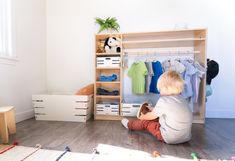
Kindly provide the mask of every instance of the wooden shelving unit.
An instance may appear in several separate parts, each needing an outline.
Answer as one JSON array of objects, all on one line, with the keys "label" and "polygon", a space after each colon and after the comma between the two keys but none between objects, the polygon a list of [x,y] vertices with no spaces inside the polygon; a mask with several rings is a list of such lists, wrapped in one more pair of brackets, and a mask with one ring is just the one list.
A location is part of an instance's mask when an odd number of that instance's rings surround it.
[{"label": "wooden shelving unit", "polygon": [[[102,102],[118,102],[119,104],[119,112],[121,108],[122,94],[122,61],[120,61],[120,63],[119,67],[99,67],[95,66],[96,70],[95,77],[95,81],[94,92],[95,90],[94,99],[94,119],[99,120],[119,120],[121,119],[120,115],[120,111],[118,115],[119,116],[113,115],[98,115],[96,112],[96,104]],[[97,51],[98,46],[98,42],[104,42],[104,40],[108,37],[117,37],[121,39],[122,41],[122,34],[96,34],[95,37],[96,51]],[[111,90],[118,90],[120,94],[121,95],[98,95],[96,91],[98,87],[106,88],[104,89]],[[120,60],[122,60],[122,47],[120,53],[113,53],[97,52],[95,54],[95,59],[98,57],[120,57]],[[111,74],[116,74],[119,78],[115,81],[111,81],[107,82],[105,81],[101,81],[98,79],[100,75],[113,75]]]},{"label": "wooden shelving unit", "polygon": [[[131,33],[103,34],[99,34],[95,35],[96,41],[96,50],[97,48],[97,42],[102,41],[106,38],[110,36],[115,36],[121,38],[121,53],[95,53],[96,57],[101,56],[120,56],[122,61],[124,51],[131,50],[138,51],[154,49],[158,50],[159,49],[171,49],[180,50],[183,48],[191,48],[195,51],[193,52],[195,60],[199,62],[202,66],[206,67],[206,53],[207,33],[207,29],[203,28],[202,29],[192,29],[172,30],[168,31],[148,32]],[[96,75],[95,92],[97,87],[103,86],[113,88],[118,87],[120,91],[120,96],[99,96],[95,95],[95,104],[102,99],[108,100],[112,99],[120,102],[120,112],[122,107],[121,106],[122,94],[123,94],[122,90],[123,72],[122,65],[120,65],[120,68],[96,68]],[[200,84],[199,97],[198,102],[194,104],[194,123],[205,123],[205,96],[206,78],[203,78]],[[119,74],[119,80],[116,82],[101,82],[97,80],[98,75],[103,74],[103,73],[108,74],[114,73]],[[121,118],[121,116],[98,116],[97,117],[95,113],[95,119],[110,120],[116,120]],[[132,52],[135,54],[137,52]],[[177,54],[181,54],[180,52]]]}]

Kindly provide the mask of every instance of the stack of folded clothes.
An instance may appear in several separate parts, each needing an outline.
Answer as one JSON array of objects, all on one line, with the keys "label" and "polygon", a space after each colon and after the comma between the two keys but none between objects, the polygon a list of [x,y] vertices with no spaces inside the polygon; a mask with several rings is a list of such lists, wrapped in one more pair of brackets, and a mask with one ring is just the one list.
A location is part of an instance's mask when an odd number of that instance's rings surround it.
[{"label": "stack of folded clothes", "polygon": [[97,88],[97,95],[115,95],[113,96],[119,95],[119,91],[117,90],[109,91],[105,89],[101,88]]},{"label": "stack of folded clothes", "polygon": [[103,75],[99,76],[99,80],[102,81],[113,81],[117,80],[117,75],[115,74],[110,75],[112,76],[105,76]]}]

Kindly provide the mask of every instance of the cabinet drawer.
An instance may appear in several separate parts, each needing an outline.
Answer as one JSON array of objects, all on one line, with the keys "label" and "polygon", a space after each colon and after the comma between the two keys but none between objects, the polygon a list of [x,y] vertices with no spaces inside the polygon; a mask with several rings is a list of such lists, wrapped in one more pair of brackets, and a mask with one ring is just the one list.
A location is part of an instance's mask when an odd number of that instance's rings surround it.
[{"label": "cabinet drawer", "polygon": [[33,100],[32,105],[33,103],[33,107],[45,107],[45,102],[34,102]]},{"label": "cabinet drawer", "polygon": [[46,111],[45,107],[34,107],[34,112],[37,113],[46,113]]},{"label": "cabinet drawer", "polygon": [[35,113],[35,119],[38,120],[48,120],[48,115],[44,113]]}]

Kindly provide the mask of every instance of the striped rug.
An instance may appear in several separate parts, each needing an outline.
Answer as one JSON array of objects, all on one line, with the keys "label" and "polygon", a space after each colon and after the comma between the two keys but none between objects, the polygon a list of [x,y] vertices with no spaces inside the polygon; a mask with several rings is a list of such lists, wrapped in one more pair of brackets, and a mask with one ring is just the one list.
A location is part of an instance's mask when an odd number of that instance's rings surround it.
[{"label": "striped rug", "polygon": [[[169,156],[162,155],[159,157],[152,157],[152,155],[148,153],[140,151],[123,148],[109,145],[101,144],[100,144],[94,149],[96,149],[93,154],[77,153],[71,152],[65,149],[65,151],[60,151],[41,149],[41,145],[34,148],[30,147],[20,146],[16,146],[0,155],[0,161],[194,161],[190,159],[185,159]],[[9,145],[0,145],[0,152],[9,147],[11,146]],[[208,160],[197,160],[200,161],[210,161]],[[212,160],[215,161],[219,161],[217,160]]]}]

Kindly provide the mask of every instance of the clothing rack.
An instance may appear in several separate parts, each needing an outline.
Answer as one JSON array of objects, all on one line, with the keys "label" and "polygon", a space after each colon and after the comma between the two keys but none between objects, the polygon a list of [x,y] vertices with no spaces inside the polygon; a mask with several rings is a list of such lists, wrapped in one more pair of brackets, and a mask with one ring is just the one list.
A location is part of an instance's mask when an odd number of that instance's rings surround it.
[{"label": "clothing rack", "polygon": [[[105,96],[99,95],[95,92],[94,95],[94,119],[99,120],[118,120],[122,119],[122,99],[126,89],[124,81],[124,74],[126,69],[124,65],[125,61],[127,61],[131,55],[141,58],[146,57],[147,59],[152,57],[160,59],[165,56],[170,58],[179,57],[189,56],[199,63],[204,67],[206,67],[206,56],[207,34],[207,28],[200,28],[198,29],[191,29],[169,30],[153,32],[120,33],[116,33],[98,34],[95,35],[95,42],[96,58],[103,56],[112,57],[120,57],[121,62],[119,67],[113,68],[98,68],[95,65],[95,82],[94,91],[98,91],[97,88],[102,87],[113,89],[118,89],[121,95],[117,96]],[[195,109],[193,121],[195,123],[205,123],[205,98],[206,78],[203,78],[200,83],[199,96],[198,102],[194,105]],[[120,102],[119,111],[119,115],[101,115],[96,113],[96,104],[101,101],[110,101],[112,102],[116,101]],[[107,53],[103,51],[98,50],[100,45],[104,40],[111,36],[118,37],[120,40],[120,44],[121,52],[111,53]],[[109,75],[113,73],[117,74],[119,79],[114,82],[99,82],[97,78],[101,75]]]},{"label": "clothing rack", "polygon": [[200,54],[200,51],[184,50],[166,50],[162,51],[158,50],[144,51],[140,51],[136,50],[138,51],[124,51],[123,54],[124,52],[123,58],[123,62],[122,66],[126,68],[127,68],[127,62],[126,64],[127,59],[131,56],[134,56],[136,60],[137,59],[141,59],[138,61],[146,59],[146,61],[155,60],[158,58],[166,57],[166,59],[169,59],[169,57],[180,58],[184,57],[190,58],[194,60],[195,60],[195,56],[196,54]]}]

